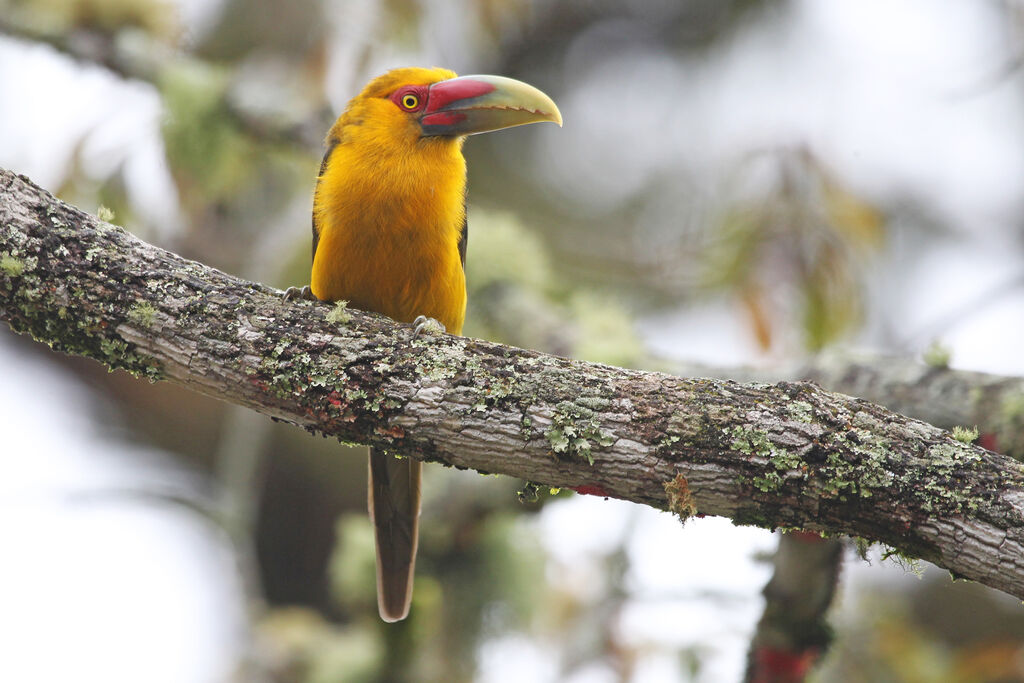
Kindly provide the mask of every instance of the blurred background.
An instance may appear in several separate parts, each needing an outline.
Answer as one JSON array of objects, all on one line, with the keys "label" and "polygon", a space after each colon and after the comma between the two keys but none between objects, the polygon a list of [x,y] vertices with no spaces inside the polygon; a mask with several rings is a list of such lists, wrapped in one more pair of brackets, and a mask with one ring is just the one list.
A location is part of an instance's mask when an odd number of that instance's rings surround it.
[{"label": "blurred background", "polygon": [[[960,368],[1024,376],[1024,4],[1018,0],[679,0],[0,0],[0,162],[87,211],[100,211],[146,240],[237,275],[281,287],[308,283],[311,197],[325,132],[367,80],[391,67],[418,65],[511,76],[538,86],[559,102],[566,126],[528,126],[468,140],[470,214],[468,335],[602,362],[671,371],[686,362],[779,369],[812,357],[870,352],[934,358]],[[534,498],[520,481],[428,467],[413,616],[399,625],[383,625],[376,616],[371,532],[365,516],[365,454],[171,386],[141,382],[15,336],[0,329],[0,681],[315,682],[335,681],[633,682],[738,680],[744,675],[779,535],[713,518],[688,521],[631,504],[544,490]],[[810,675],[814,680],[1024,681],[1024,615],[1019,602],[923,564],[911,569],[835,546],[846,559],[829,618],[834,639]]]}]

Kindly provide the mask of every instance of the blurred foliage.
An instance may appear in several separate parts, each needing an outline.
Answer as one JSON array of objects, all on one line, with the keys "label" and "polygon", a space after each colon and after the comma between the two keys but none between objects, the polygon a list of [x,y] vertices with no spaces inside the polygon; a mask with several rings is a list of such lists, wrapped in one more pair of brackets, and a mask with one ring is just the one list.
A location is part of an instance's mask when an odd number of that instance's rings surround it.
[{"label": "blurred foliage", "polygon": [[163,131],[168,160],[181,190],[181,200],[187,204],[206,204],[229,200],[251,182],[259,157],[252,141],[240,131],[228,112],[224,98],[229,81],[228,70],[193,61],[186,61],[166,69],[161,82],[161,93],[167,111]]},{"label": "blurred foliage", "polygon": [[379,641],[371,630],[354,626],[342,627],[328,622],[314,610],[297,607],[284,607],[270,610],[257,624],[256,638],[259,655],[256,665],[278,683],[369,683],[375,680],[384,654]]},{"label": "blurred foliage", "polygon": [[865,261],[882,247],[886,224],[880,210],[842,186],[832,173],[806,148],[782,150],[751,157],[739,173],[738,186],[755,184],[756,198],[741,200],[727,207],[706,253],[705,286],[715,289],[732,289],[741,301],[756,339],[762,349],[770,349],[780,329],[802,329],[804,345],[816,352],[853,330],[862,317]]},{"label": "blurred foliage", "polygon": [[652,364],[634,328],[634,322],[630,313],[611,296],[584,291],[574,292],[569,302],[569,306],[580,330],[580,334],[575,356],[589,360],[629,367]]},{"label": "blurred foliage", "polygon": [[371,529],[364,514],[342,516],[337,527],[338,540],[329,565],[332,597],[340,610],[375,634],[377,648],[393,654],[382,664],[377,680],[422,680],[473,681],[476,648],[488,637],[529,625],[534,604],[545,602],[542,557],[535,538],[524,531],[509,481],[447,470],[428,472],[418,557],[416,587],[410,618],[396,625],[382,625],[377,618],[376,595],[366,587],[374,584],[375,554]]},{"label": "blurred foliage", "polygon": [[466,334],[550,352],[624,366],[634,367],[652,363],[636,333],[632,317],[621,302],[613,295],[572,286],[565,278],[555,274],[548,246],[512,214],[494,212],[477,208],[470,212],[470,236],[466,265],[469,300]]},{"label": "blurred foliage", "polygon": [[112,35],[123,29],[140,29],[153,37],[166,41],[177,40],[181,31],[175,4],[169,0],[10,0],[9,10],[49,30],[68,32],[80,29],[89,29]]},{"label": "blurred foliage", "polygon": [[898,593],[889,587],[864,595],[840,623],[835,644],[822,666],[810,679],[822,683],[833,681],[891,681],[895,683],[1007,683],[1024,679],[1024,617],[1019,608],[1019,602],[969,582],[950,583],[948,579],[937,578],[942,572],[933,568],[926,579],[908,591]]},{"label": "blurred foliage", "polygon": [[260,53],[275,53],[279,58],[287,56],[318,59],[328,23],[324,21],[325,3],[320,0],[291,0],[285,3],[274,0],[225,0],[221,5],[215,25],[198,39],[192,50],[196,56],[214,63],[242,63]]},{"label": "blurred foliage", "polygon": [[471,228],[466,265],[466,277],[470,295],[496,284],[515,285],[543,294],[553,292],[554,278],[550,257],[544,244],[511,213],[501,213],[486,211],[472,207],[468,218]]}]

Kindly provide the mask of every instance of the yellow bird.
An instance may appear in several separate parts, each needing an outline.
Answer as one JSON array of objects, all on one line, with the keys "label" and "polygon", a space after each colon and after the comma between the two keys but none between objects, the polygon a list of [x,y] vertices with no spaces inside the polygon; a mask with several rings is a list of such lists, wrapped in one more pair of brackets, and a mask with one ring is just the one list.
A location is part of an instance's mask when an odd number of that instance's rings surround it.
[{"label": "yellow bird", "polygon": [[[514,79],[485,75],[459,77],[446,69],[404,68],[392,70],[371,81],[348,105],[329,132],[314,198],[311,294],[324,301],[347,300],[352,307],[381,313],[403,323],[434,319],[454,334],[461,334],[467,304],[464,269],[468,233],[465,208],[466,164],[461,150],[467,135],[542,121],[562,122],[554,101],[537,89]],[[421,465],[417,459],[396,459],[384,451],[369,450],[369,512],[376,531],[378,608],[382,619],[395,622],[408,616],[418,535]]]}]

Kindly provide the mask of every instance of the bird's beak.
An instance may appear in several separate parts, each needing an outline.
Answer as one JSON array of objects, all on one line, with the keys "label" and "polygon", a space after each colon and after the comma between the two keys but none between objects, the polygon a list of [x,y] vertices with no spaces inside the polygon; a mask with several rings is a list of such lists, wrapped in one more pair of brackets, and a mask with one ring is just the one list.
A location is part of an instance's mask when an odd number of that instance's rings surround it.
[{"label": "bird's beak", "polygon": [[419,120],[424,136],[464,136],[537,122],[550,121],[562,125],[560,112],[551,98],[533,86],[510,78],[488,75],[470,75],[442,81],[430,86],[426,105]]}]

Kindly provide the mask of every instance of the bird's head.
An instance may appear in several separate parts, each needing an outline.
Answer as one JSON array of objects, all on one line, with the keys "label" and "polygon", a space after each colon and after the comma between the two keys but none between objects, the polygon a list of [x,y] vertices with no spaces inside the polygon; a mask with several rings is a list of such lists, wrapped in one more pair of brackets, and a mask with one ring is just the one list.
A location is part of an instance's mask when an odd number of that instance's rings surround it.
[{"label": "bird's head", "polygon": [[343,117],[349,125],[371,126],[377,133],[388,136],[389,140],[403,139],[413,142],[426,140],[447,141],[460,141],[464,136],[542,121],[562,123],[560,112],[552,99],[533,86],[510,78],[486,75],[456,77],[455,73],[445,69],[404,68],[393,70],[371,81],[357,97],[353,99]]}]

